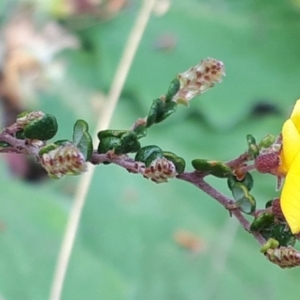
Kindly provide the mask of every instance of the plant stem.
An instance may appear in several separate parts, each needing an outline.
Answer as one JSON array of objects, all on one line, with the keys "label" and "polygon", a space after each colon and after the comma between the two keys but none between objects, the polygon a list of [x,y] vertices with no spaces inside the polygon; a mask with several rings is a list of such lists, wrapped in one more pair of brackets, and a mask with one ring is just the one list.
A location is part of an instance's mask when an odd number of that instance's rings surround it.
[{"label": "plant stem", "polygon": [[226,165],[233,169],[237,169],[236,168],[241,166],[249,160],[249,154],[246,152],[242,154],[238,157],[237,158],[230,161],[226,162]]},{"label": "plant stem", "polygon": [[6,152],[23,154],[30,155],[37,157],[38,157],[39,148],[32,145],[31,145],[24,140],[18,139],[11,135],[5,132],[5,129],[0,135],[0,141],[5,142],[11,145],[11,147],[1,149],[0,153],[1,152],[5,153]]},{"label": "plant stem", "polygon": [[[187,172],[177,176],[177,178],[191,183],[196,186],[207,194],[214,199],[218,201],[221,205],[227,209],[231,206],[234,205],[234,201],[228,197],[219,192],[204,180],[204,175],[198,172]],[[250,231],[250,224],[244,216],[239,209],[230,209],[230,213],[236,217],[236,218],[246,231],[250,232],[261,245],[265,244],[266,240],[257,232]]]}]

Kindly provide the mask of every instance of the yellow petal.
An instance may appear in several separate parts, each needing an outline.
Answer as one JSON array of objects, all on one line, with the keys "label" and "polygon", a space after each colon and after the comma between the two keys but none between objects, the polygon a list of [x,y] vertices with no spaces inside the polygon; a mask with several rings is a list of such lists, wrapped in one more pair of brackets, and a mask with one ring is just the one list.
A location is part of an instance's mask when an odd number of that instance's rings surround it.
[{"label": "yellow petal", "polygon": [[286,175],[288,171],[288,167],[283,154],[283,151],[281,151],[280,154],[280,158],[281,162],[279,166],[276,171],[276,174],[280,176],[286,176]]},{"label": "yellow petal", "polygon": [[300,232],[300,173],[300,150],[296,156],[290,168],[286,177],[284,185],[282,191],[280,200],[281,206],[282,211],[285,217],[287,222],[290,227],[293,234]]},{"label": "yellow petal", "polygon": [[299,152],[300,148],[300,136],[296,127],[291,119],[288,119],[284,124],[282,130],[282,139],[283,149],[282,149],[284,157],[283,161],[285,162],[287,169],[289,169],[297,153]]},{"label": "yellow petal", "polygon": [[294,124],[297,129],[298,133],[300,133],[300,98],[296,103],[293,109],[293,111],[290,118],[291,118]]}]

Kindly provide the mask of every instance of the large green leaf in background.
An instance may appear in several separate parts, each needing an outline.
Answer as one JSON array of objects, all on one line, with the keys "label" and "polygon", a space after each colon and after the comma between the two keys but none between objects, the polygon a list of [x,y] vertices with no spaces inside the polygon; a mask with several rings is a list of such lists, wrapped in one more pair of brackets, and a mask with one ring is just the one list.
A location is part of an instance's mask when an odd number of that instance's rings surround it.
[{"label": "large green leaf in background", "polygon": [[[175,180],[165,184],[157,185],[137,175],[130,174],[114,165],[97,167],[85,206],[63,293],[63,299],[158,299],[261,299],[299,299],[300,269],[281,270],[264,259],[255,240],[240,228],[222,207],[191,185]],[[221,84],[192,102],[189,108],[180,107],[174,116],[150,130],[147,137],[141,141],[143,145],[156,144],[165,150],[170,150],[187,159],[187,169],[191,170],[190,160],[194,158],[231,159],[246,150],[245,134],[251,133],[259,139],[267,133],[277,134],[285,117],[300,94],[299,87],[300,14],[290,2],[276,1],[173,1],[170,11],[162,17],[153,17],[142,41],[112,122],[111,128],[128,128],[137,117],[145,116],[153,99],[165,92],[171,79],[177,74],[208,56],[224,60],[227,76]],[[40,186],[27,186],[10,178],[2,171],[1,221],[4,227],[0,234],[0,294],[6,299],[47,299],[55,263],[67,216],[77,178],[68,178]],[[90,100],[94,91],[107,91],[117,66],[124,45],[141,1],[136,1],[113,20],[86,28],[76,32],[88,47],[63,54],[69,65],[68,77],[60,85],[41,95],[40,108],[57,116],[61,129],[58,138],[70,138],[75,118],[85,118],[93,128],[95,117]],[[257,174],[253,193],[261,206],[275,195],[275,179]],[[182,229],[200,236],[202,248],[197,255],[175,243],[173,234]],[[257,117],[250,113],[254,105],[263,101],[276,105],[280,113]],[[166,52],[157,49],[157,39],[162,36],[172,36],[177,41],[175,47]],[[229,195],[225,181],[211,178],[210,182]]]}]

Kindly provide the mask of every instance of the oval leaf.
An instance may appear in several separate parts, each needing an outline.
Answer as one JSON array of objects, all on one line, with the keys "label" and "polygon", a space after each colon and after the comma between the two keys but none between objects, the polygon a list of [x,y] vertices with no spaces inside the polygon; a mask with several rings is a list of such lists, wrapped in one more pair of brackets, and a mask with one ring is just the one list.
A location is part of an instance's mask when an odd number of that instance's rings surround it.
[{"label": "oval leaf", "polygon": [[57,120],[54,116],[49,114],[45,114],[41,119],[34,120],[27,125],[25,127],[23,131],[25,137],[29,139],[36,139],[46,141],[44,140],[49,140],[54,137],[57,132],[58,128]]},{"label": "oval leaf", "polygon": [[90,135],[88,131],[88,124],[83,120],[77,120],[75,124],[74,123],[73,134],[73,143],[80,151],[84,156],[86,160],[89,160],[92,155],[93,149],[92,137]]}]

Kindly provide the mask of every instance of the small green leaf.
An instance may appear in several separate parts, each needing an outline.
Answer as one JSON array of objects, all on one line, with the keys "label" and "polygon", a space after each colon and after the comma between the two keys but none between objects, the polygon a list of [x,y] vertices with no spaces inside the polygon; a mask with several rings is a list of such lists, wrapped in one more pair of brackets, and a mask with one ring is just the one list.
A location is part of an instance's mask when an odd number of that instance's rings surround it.
[{"label": "small green leaf", "polygon": [[183,173],[185,169],[186,164],[184,159],[171,152],[165,151],[163,152],[163,156],[174,164],[177,172],[179,174]]},{"label": "small green leaf", "polygon": [[127,132],[121,136],[120,141],[120,146],[117,146],[115,149],[115,153],[118,154],[124,154],[132,152],[137,152],[140,148],[140,144],[138,140],[137,134],[133,131],[129,131]]},{"label": "small green leaf", "polygon": [[246,186],[241,183],[235,183],[233,187],[232,188],[232,192],[233,198],[237,201],[243,198],[243,197],[248,195],[249,193],[249,192]]},{"label": "small green leaf", "polygon": [[248,188],[242,183],[238,182],[233,185],[231,190],[233,195],[233,197],[236,201],[236,205],[240,208],[241,211],[247,214],[250,214],[254,212],[256,207],[256,201],[254,197],[250,194]]},{"label": "small green leaf", "polygon": [[139,144],[137,133],[134,131],[113,130],[111,131],[106,130],[108,131],[103,131],[98,133],[98,138],[100,135],[100,141],[98,149],[99,154],[100,153],[105,153],[109,151],[110,150],[114,150],[115,154],[120,155],[120,154],[124,154],[132,152],[137,152],[140,148],[140,142]]},{"label": "small green leaf", "polygon": [[168,102],[172,100],[172,99],[179,90],[180,88],[180,81],[176,78],[172,80],[169,87],[168,91],[166,95],[166,102]]},{"label": "small green leaf", "polygon": [[154,100],[150,109],[147,119],[147,127],[149,127],[155,123],[157,123],[161,122],[175,112],[177,107],[177,103],[171,101],[169,102],[165,102],[161,99],[159,98]]},{"label": "small green leaf", "polygon": [[135,161],[139,161],[145,163],[146,167],[148,167],[151,163],[153,161],[159,158],[163,157],[163,151],[157,146],[153,145],[149,145],[141,148],[140,149],[137,153],[135,157]]},{"label": "small green leaf", "polygon": [[251,214],[255,211],[256,207],[256,201],[254,197],[252,195],[248,194],[249,195],[245,196],[237,201],[236,200],[236,204],[240,209],[243,213],[247,214]]},{"label": "small green leaf", "polygon": [[60,146],[54,143],[51,143],[47,145],[46,146],[41,148],[39,152],[39,156],[43,156],[41,155],[48,153],[53,150],[58,148]]},{"label": "small green leaf", "polygon": [[260,250],[260,252],[264,253],[267,252],[268,249],[274,249],[279,247],[279,242],[276,240],[272,238],[270,238],[262,247]]},{"label": "small green leaf", "polygon": [[146,136],[147,134],[147,127],[144,125],[141,125],[137,126],[134,130],[134,131],[136,134],[138,139],[139,139]]},{"label": "small green leaf", "polygon": [[89,160],[92,155],[93,151],[93,145],[92,138],[88,131],[89,129],[88,125],[84,120],[80,120],[80,119],[75,122],[73,130],[73,144],[78,148],[85,158],[87,160]]},{"label": "small green leaf", "polygon": [[149,127],[153,125],[156,121],[160,112],[162,111],[164,104],[164,102],[159,98],[154,100],[153,100],[147,119],[147,127]]},{"label": "small green leaf", "polygon": [[273,143],[274,145],[275,140],[276,140],[274,135],[268,134],[260,141],[260,142],[258,146],[260,148],[269,148]]},{"label": "small green leaf", "polygon": [[272,200],[267,201],[265,205],[265,208],[271,207],[273,205],[274,199],[270,199]]},{"label": "small green leaf", "polygon": [[227,183],[230,190],[232,190],[232,188],[235,184],[236,182],[241,183],[246,186],[249,191],[253,188],[254,183],[252,175],[248,172],[246,174],[245,172],[244,178],[242,180],[236,179],[238,178],[234,175],[230,175],[227,180]]},{"label": "small green leaf", "polygon": [[155,122],[157,123],[161,122],[167,118],[168,117],[175,112],[176,112],[177,107],[177,103],[171,101],[166,103],[165,103],[162,109],[158,114]]},{"label": "small green leaf", "polygon": [[98,153],[103,154],[108,152],[109,151],[121,146],[121,139],[116,137],[114,137],[110,136],[112,137],[107,137],[100,140],[100,142],[98,146]]},{"label": "small green leaf", "polygon": [[251,214],[255,211],[256,207],[256,201],[254,197],[252,195],[248,194],[248,195],[243,197],[237,201],[236,200],[236,204],[240,209],[243,213],[247,214]]},{"label": "small green leaf", "polygon": [[48,140],[54,137],[57,132],[58,128],[57,120],[54,116],[49,114],[45,114],[41,119],[37,119],[30,122],[25,126],[23,130],[24,132],[24,136],[29,139],[33,139],[44,140],[42,141]]},{"label": "small green leaf", "polygon": [[64,139],[63,140],[59,140],[54,142],[54,144],[59,145],[57,146],[62,146],[68,143],[73,143],[71,141]]},{"label": "small green leaf", "polygon": [[17,131],[15,135],[17,139],[24,140],[26,138],[24,134],[24,130],[19,130],[21,131]]},{"label": "small green leaf", "polygon": [[[210,172],[212,168],[212,161],[211,161],[204,159],[195,159],[191,162],[193,167],[198,171],[206,172]],[[216,164],[220,162],[214,161],[215,165]]]},{"label": "small green leaf", "polygon": [[97,137],[98,135],[99,140],[103,139],[107,137],[114,137],[121,138],[121,136],[129,132],[128,130],[113,130],[107,129],[109,130],[105,130],[98,132],[98,133]]},{"label": "small green leaf", "polygon": [[106,130],[98,132],[98,136],[100,143],[98,148],[98,152],[101,151],[106,151],[100,153],[105,153],[110,150],[114,149],[114,150],[117,155],[122,154],[133,152],[137,152],[140,148],[140,144],[138,139],[146,134],[146,128],[144,124],[139,130],[135,131],[123,130]]},{"label": "small green leaf", "polygon": [[259,147],[257,146],[255,138],[250,134],[249,133],[246,137],[248,146],[248,150],[249,154],[251,154],[252,157],[255,158],[259,155]]},{"label": "small green leaf", "polygon": [[204,159],[194,159],[191,163],[194,168],[198,171],[207,172],[210,174],[220,178],[225,178],[231,175],[232,174],[232,170],[224,163],[220,161],[212,161]]},{"label": "small green leaf", "polygon": [[264,212],[257,216],[253,221],[250,227],[250,230],[253,231],[260,231],[265,228],[270,228],[271,225],[274,224],[274,214],[268,212]]}]

